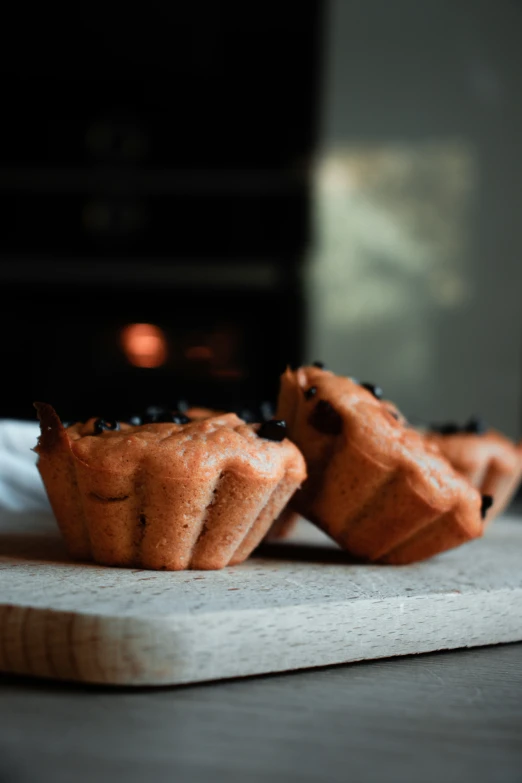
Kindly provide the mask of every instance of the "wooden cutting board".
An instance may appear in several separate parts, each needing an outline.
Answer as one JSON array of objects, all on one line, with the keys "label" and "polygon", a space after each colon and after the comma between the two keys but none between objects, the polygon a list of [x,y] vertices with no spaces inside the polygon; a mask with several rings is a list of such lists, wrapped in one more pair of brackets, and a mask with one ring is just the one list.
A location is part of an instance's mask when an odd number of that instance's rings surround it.
[{"label": "wooden cutting board", "polygon": [[522,640],[522,519],[497,520],[485,538],[421,564],[399,567],[357,565],[313,528],[303,523],[294,542],[265,547],[261,554],[244,564],[218,572],[153,572],[71,563],[49,516],[3,515],[0,519],[0,670],[59,679],[134,686],[177,684],[282,671],[446,649]]}]

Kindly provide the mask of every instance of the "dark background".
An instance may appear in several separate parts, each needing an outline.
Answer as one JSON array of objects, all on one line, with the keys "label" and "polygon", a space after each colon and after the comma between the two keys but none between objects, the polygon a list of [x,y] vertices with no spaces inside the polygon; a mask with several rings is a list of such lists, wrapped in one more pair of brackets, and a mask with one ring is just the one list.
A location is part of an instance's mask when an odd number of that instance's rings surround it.
[{"label": "dark background", "polygon": [[[0,399],[1,416],[34,418],[33,399],[49,400],[65,419],[101,415],[125,417],[148,403],[172,404],[180,396],[195,402],[229,406],[275,396],[278,376],[286,364],[302,360],[305,311],[300,269],[310,234],[309,167],[317,139],[322,40],[327,3],[309,1],[264,7],[231,2],[199,2],[148,6],[139,11],[103,9],[102,15],[75,10],[57,20],[41,9],[27,26],[22,12],[4,16],[1,66],[3,119],[0,134],[0,283],[4,306],[0,313],[4,382]],[[121,329],[132,323],[151,323],[162,329],[167,345],[167,360],[158,368],[133,367],[121,346]]]},{"label": "dark background", "polygon": [[[112,5],[52,10],[3,9],[0,30],[0,289],[1,417],[34,418],[33,399],[51,401],[65,419],[97,415],[124,417],[150,403],[173,405],[178,398],[231,408],[274,396],[284,365],[320,359],[337,372],[378,383],[406,414],[424,421],[466,420],[474,413],[518,440],[522,431],[522,232],[519,225],[522,194],[522,3],[518,0],[287,0],[278,4],[202,0],[188,4],[149,4],[134,11]],[[138,322],[161,328],[166,360],[155,368],[136,367],[122,345],[122,329]]]}]

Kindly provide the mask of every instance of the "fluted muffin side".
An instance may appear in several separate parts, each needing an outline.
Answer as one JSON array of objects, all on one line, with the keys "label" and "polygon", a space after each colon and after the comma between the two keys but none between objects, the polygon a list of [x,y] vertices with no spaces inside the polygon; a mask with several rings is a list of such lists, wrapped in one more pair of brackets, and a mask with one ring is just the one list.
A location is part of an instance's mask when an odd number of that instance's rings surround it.
[{"label": "fluted muffin side", "polygon": [[36,450],[39,456],[38,464],[55,516],[71,555],[81,559],[92,559],[101,564],[171,570],[220,568],[244,560],[266,533],[280,509],[285,505],[306,476],[304,460],[298,449],[287,438],[277,442],[258,436],[259,426],[246,424],[232,413],[186,424],[155,423],[138,426],[120,424],[118,431],[94,432],[95,419],[65,429],[51,406],[38,402],[37,409],[41,424],[41,435]]},{"label": "fluted muffin side", "polygon": [[304,454],[307,464],[308,478],[293,498],[294,509],[315,523],[351,553],[365,560],[394,563],[405,563],[423,559],[482,535],[483,523],[481,518],[482,498],[466,479],[458,474],[435,446],[426,444],[422,435],[406,425],[389,403],[380,399],[371,388],[317,367],[302,367],[295,371],[288,369],[281,378],[277,415],[287,420],[289,436]]}]

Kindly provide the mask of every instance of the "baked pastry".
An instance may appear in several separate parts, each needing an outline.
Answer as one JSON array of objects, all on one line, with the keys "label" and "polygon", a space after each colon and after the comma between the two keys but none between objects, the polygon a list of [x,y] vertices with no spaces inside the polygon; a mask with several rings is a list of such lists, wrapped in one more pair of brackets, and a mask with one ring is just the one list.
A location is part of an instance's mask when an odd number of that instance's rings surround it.
[{"label": "baked pastry", "polygon": [[380,397],[381,390],[368,384],[363,385],[315,366],[286,371],[282,376],[276,416],[286,419],[289,436],[305,455],[309,477],[292,501],[294,509],[315,523],[353,555],[366,560],[397,564],[408,563],[424,559],[482,535],[483,530],[482,515],[488,504],[468,482],[454,470],[435,445],[427,443],[422,434],[406,426]]},{"label": "baked pastry", "polygon": [[[296,527],[299,517],[290,507],[286,507],[275,521],[266,534],[265,539],[271,541],[285,539],[289,537]],[[256,413],[261,420],[266,421],[270,420],[274,413],[269,403],[261,403],[257,410],[245,409],[241,409],[237,414],[245,421],[255,421]],[[186,415],[192,419],[197,420],[215,416],[223,413],[212,409],[199,407],[189,407],[186,411]]]},{"label": "baked pastry", "polygon": [[516,445],[508,438],[496,430],[487,428],[479,418],[471,418],[463,427],[455,424],[432,425],[431,431],[425,434],[427,441],[436,445],[457,471],[466,477],[482,494],[491,496],[493,502],[487,517],[488,523],[505,509],[519,485],[522,477],[522,445]]},{"label": "baked pastry", "polygon": [[244,561],[260,541],[306,475],[304,460],[298,449],[287,439],[284,424],[276,421],[261,425],[247,425],[232,413],[192,422],[182,414],[173,414],[170,421],[132,425],[99,419],[93,419],[64,428],[52,406],[36,402],[42,432],[35,450],[39,454],[38,467],[59,526],[72,556],[108,565],[173,570],[192,569],[217,569]]},{"label": "baked pastry", "polygon": [[[271,527],[266,537],[267,540],[272,541],[290,538],[302,516],[294,510],[290,504],[285,508],[281,514]],[[406,419],[394,403],[386,400],[384,403],[389,413],[398,421],[402,424],[407,425]],[[379,395],[380,391],[379,387],[372,387],[372,393]],[[371,385],[366,383],[365,388]]]}]

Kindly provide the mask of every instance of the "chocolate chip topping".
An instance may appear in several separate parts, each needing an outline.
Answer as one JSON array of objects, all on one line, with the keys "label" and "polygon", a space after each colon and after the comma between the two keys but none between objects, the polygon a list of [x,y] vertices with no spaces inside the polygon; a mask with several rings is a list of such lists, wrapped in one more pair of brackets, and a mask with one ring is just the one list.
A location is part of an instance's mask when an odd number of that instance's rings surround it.
[{"label": "chocolate chip topping", "polygon": [[96,435],[100,434],[104,431],[119,431],[120,427],[119,423],[113,419],[107,419],[97,418],[94,423],[94,434]]},{"label": "chocolate chip topping", "polygon": [[485,433],[488,429],[486,424],[484,420],[479,417],[471,417],[468,421],[464,426],[464,431],[467,433],[480,435]]},{"label": "chocolate chip topping", "polygon": [[259,408],[260,413],[262,421],[267,421],[273,418],[275,412],[273,406],[271,402],[265,400],[260,403]]},{"label": "chocolate chip topping", "polygon": [[446,423],[442,424],[431,424],[430,428],[432,432],[442,435],[453,435],[462,432],[462,429],[457,424],[453,423]]},{"label": "chocolate chip topping", "polygon": [[178,424],[185,424],[190,423],[191,419],[188,417],[183,413],[179,411],[176,411],[172,413],[172,422]]},{"label": "chocolate chip topping", "polygon": [[248,405],[229,408],[228,409],[244,421],[248,423],[265,422],[271,420],[275,413],[274,408],[271,402],[264,400],[266,401],[256,402],[252,404],[252,407],[248,407]]},{"label": "chocolate chip topping", "polygon": [[272,419],[261,424],[257,433],[259,437],[278,442],[281,442],[287,435],[286,421],[282,420],[278,420]]},{"label": "chocolate chip topping", "polygon": [[471,417],[465,425],[461,426],[456,423],[451,422],[439,424],[431,424],[430,428],[432,432],[442,435],[471,434],[482,435],[487,431],[487,426],[481,418],[477,417]]},{"label": "chocolate chip topping", "polygon": [[493,505],[494,500],[491,495],[482,495],[481,514],[481,518],[485,520],[488,509]]},{"label": "chocolate chip topping", "polygon": [[316,367],[320,369],[325,369],[325,365],[323,362],[319,361],[314,361],[312,366]]},{"label": "chocolate chip topping", "polygon": [[232,412],[236,414],[242,420],[247,423],[254,423],[259,420],[254,411],[248,408],[237,408],[230,412]]},{"label": "chocolate chip topping", "polygon": [[371,393],[376,399],[381,400],[383,396],[383,392],[382,388],[378,386],[371,383],[363,382],[359,384]]},{"label": "chocolate chip topping", "polygon": [[304,391],[304,396],[306,400],[310,400],[311,399],[316,395],[317,391],[317,387],[313,386],[310,387]]},{"label": "chocolate chip topping", "polygon": [[164,406],[151,405],[147,407],[141,418],[143,423],[155,423],[172,422],[172,415],[170,410]]},{"label": "chocolate chip topping", "polygon": [[342,432],[343,426],[342,418],[329,402],[325,400],[319,400],[315,406],[307,422],[318,431],[324,434],[331,435],[338,435]]},{"label": "chocolate chip topping", "polygon": [[142,418],[142,422],[145,424],[152,423],[168,423],[185,424],[190,422],[190,419],[182,412],[178,410],[172,411],[165,407],[159,406],[149,406],[146,410]]}]

